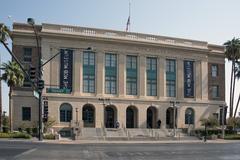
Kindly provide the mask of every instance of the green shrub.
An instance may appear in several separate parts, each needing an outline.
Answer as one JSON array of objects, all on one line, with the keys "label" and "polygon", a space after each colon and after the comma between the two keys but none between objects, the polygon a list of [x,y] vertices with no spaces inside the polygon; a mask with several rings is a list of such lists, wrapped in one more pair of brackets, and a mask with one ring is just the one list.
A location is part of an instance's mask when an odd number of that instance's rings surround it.
[{"label": "green shrub", "polygon": [[31,137],[31,135],[24,133],[18,132],[14,132],[12,133],[0,133],[0,138],[19,138],[30,139]]},{"label": "green shrub", "polygon": [[55,139],[55,135],[53,134],[46,134],[42,137],[45,139]]},{"label": "green shrub", "polygon": [[223,139],[230,140],[240,140],[240,135],[238,134],[232,134],[228,135],[229,134],[225,135],[225,138]]},{"label": "green shrub", "polygon": [[31,135],[25,133],[17,132],[15,133],[11,133],[12,135],[11,139],[12,138],[19,138],[30,139],[31,137]]}]

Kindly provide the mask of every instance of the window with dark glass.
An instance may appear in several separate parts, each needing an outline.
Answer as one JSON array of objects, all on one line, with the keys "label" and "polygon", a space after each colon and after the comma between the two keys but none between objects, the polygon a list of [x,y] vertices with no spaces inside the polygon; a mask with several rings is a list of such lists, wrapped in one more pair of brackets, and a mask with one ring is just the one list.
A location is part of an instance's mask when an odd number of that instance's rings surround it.
[{"label": "window with dark glass", "polygon": [[24,48],[23,58],[23,62],[27,63],[31,63],[32,61],[32,48]]},{"label": "window with dark glass", "polygon": [[128,55],[127,58],[126,69],[127,75],[126,79],[127,83],[126,88],[127,86],[126,91],[127,89],[127,95],[137,95],[137,56],[132,56]]},{"label": "window with dark glass", "polygon": [[219,96],[219,86],[217,85],[213,85],[212,88],[212,97],[214,98],[218,98]]},{"label": "window with dark glass", "polygon": [[94,93],[95,91],[95,53],[90,51],[84,51],[83,56],[83,92],[88,93]]},{"label": "window with dark glass", "polygon": [[22,120],[25,121],[31,121],[31,107],[22,107]]},{"label": "window with dark glass", "polygon": [[68,104],[62,104],[60,107],[60,122],[70,122],[72,119],[72,107]]},{"label": "window with dark glass", "polygon": [[211,73],[212,77],[217,77],[218,73],[218,66],[216,65],[212,65],[211,68]]},{"label": "window with dark glass", "polygon": [[166,96],[169,97],[176,97],[176,61],[173,59],[166,59]]},{"label": "window with dark glass", "polygon": [[116,94],[117,90],[116,87],[117,89],[117,55],[115,54],[106,53],[105,56],[105,93],[108,94]]},{"label": "window with dark glass", "polygon": [[191,108],[187,108],[185,112],[185,124],[194,124],[194,119],[195,115],[194,114],[194,110]]},{"label": "window with dark glass", "polygon": [[147,74],[147,95],[150,96],[156,96],[157,94],[157,58],[149,57],[145,60],[147,61],[147,66],[146,70]]}]

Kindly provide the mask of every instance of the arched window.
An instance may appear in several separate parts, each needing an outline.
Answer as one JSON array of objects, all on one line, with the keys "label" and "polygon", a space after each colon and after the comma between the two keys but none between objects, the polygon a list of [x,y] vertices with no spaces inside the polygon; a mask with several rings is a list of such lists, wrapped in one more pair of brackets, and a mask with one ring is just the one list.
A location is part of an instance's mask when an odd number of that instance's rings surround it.
[{"label": "arched window", "polygon": [[194,118],[195,114],[194,116],[194,110],[191,108],[187,108],[185,112],[185,124],[194,124]]},{"label": "arched window", "polygon": [[60,122],[70,122],[72,119],[72,106],[69,104],[65,103],[61,105],[60,108]]}]

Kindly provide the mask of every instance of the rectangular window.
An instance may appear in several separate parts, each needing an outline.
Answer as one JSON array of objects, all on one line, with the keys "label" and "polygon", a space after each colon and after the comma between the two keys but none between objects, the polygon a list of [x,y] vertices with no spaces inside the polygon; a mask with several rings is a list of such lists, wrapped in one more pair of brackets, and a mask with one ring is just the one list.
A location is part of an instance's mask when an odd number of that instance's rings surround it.
[{"label": "rectangular window", "polygon": [[194,62],[192,61],[186,61],[188,60],[184,61],[184,97],[187,98],[193,98],[194,96]]},{"label": "rectangular window", "polygon": [[176,97],[176,85],[175,82],[177,81],[171,80],[167,80],[166,83],[167,97]]},{"label": "rectangular window", "polygon": [[211,73],[212,77],[217,77],[218,73],[218,66],[216,65],[212,65],[211,68]]},{"label": "rectangular window", "polygon": [[214,98],[218,98],[219,96],[219,86],[217,85],[213,85],[212,88],[212,97]]},{"label": "rectangular window", "polygon": [[127,82],[126,88],[127,92],[127,95],[137,95],[137,56],[132,56],[128,55],[127,58],[126,70],[127,74],[126,80]]},{"label": "rectangular window", "polygon": [[90,51],[84,51],[83,54],[83,92],[88,93],[94,93],[95,91],[95,53]]},{"label": "rectangular window", "polygon": [[148,57],[146,60],[147,65],[146,69],[147,75],[147,95],[150,96],[157,96],[157,58]]},{"label": "rectangular window", "polygon": [[115,54],[106,53],[105,56],[105,93],[108,94],[116,94],[117,90],[116,91],[117,85],[117,55]]},{"label": "rectangular window", "polygon": [[26,63],[31,63],[32,61],[32,48],[24,48],[23,58],[23,62]]},{"label": "rectangular window", "polygon": [[22,120],[25,121],[31,121],[31,108],[29,107],[22,107]]},{"label": "rectangular window", "polygon": [[173,59],[166,59],[166,96],[169,97],[176,97],[176,61]]}]

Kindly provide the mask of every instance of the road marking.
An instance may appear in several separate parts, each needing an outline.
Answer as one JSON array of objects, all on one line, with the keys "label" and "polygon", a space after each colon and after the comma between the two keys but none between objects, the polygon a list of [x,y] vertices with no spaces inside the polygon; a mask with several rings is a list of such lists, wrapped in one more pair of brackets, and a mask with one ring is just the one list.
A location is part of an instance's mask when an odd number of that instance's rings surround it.
[{"label": "road marking", "polygon": [[24,152],[20,154],[15,156],[14,158],[18,158],[25,155],[29,154],[35,151],[36,150],[38,149],[35,148]]}]

